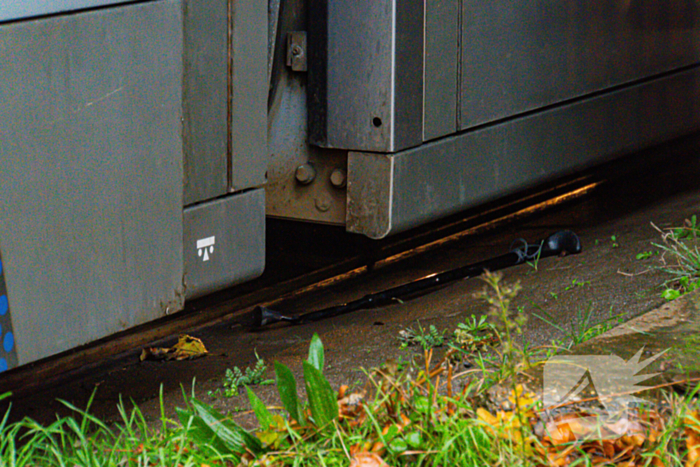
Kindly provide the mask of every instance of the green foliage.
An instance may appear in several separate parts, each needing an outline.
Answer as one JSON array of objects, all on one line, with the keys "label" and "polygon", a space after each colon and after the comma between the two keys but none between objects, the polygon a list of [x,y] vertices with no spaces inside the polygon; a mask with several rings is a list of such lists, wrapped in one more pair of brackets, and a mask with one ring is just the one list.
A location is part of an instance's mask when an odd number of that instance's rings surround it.
[{"label": "green foliage", "polygon": [[189,402],[192,410],[176,409],[178,417],[183,426],[188,427],[188,434],[191,440],[202,449],[207,450],[212,449],[215,454],[231,456],[240,460],[240,456],[248,450],[257,455],[262,452],[262,446],[259,440],[234,422],[208,405],[196,399],[192,398]]},{"label": "green foliage", "polygon": [[447,331],[439,331],[434,325],[430,325],[426,330],[418,323],[417,329],[408,328],[399,332],[399,339],[403,346],[420,345],[425,350],[435,347],[440,347],[446,343],[445,335]]},{"label": "green foliage", "polygon": [[660,296],[668,301],[674,300],[684,294],[700,288],[700,279],[696,279],[692,280],[687,276],[683,276],[678,279],[673,285],[664,289]]},{"label": "green foliage", "polygon": [[637,260],[645,260],[651,258],[654,254],[654,252],[650,251],[645,251],[637,254],[636,257]]},{"label": "green foliage", "polygon": [[483,315],[478,318],[472,315],[463,322],[458,324],[458,328],[454,331],[452,343],[460,348],[469,352],[475,352],[487,346],[499,341],[498,330],[495,325],[489,322],[487,316]]},{"label": "green foliage", "polygon": [[540,243],[539,248],[535,257],[534,260],[525,262],[535,271],[536,272],[537,272],[540,258],[541,257],[542,247],[544,245],[544,241],[543,239]]},{"label": "green foliage", "polygon": [[281,418],[271,413],[261,400],[251,389],[247,388],[248,397],[261,429],[259,438],[249,433],[207,405],[193,398],[190,402],[191,409],[178,409],[178,416],[183,425],[187,426],[192,439],[200,449],[213,449],[217,452],[239,457],[247,451],[257,457],[273,448],[292,443],[296,437],[302,434],[309,436],[320,436],[321,431],[338,419],[339,413],[337,398],[329,383],[322,373],[324,358],[323,344],[315,333],[310,344],[309,359],[303,362],[303,370],[311,419],[306,417],[297,393],[295,380],[290,368],[275,361],[275,370],[280,398],[289,418],[296,422],[296,429],[285,435],[280,432],[288,426]]},{"label": "green foliage", "polygon": [[338,408],[336,396],[327,380],[326,380],[321,371],[306,360],[303,364],[303,370],[309,404],[313,420],[317,426],[321,428],[327,426],[330,422],[338,417]]},{"label": "green foliage", "polygon": [[610,238],[611,242],[611,247],[614,248],[618,248],[619,246],[618,240],[616,235],[612,235]]},{"label": "green foliage", "polygon": [[661,295],[667,300],[672,300],[690,291],[697,289],[700,285],[700,250],[698,250],[698,231],[697,218],[694,214],[691,219],[685,221],[685,227],[677,228],[664,231],[654,226],[661,234],[662,244],[651,243],[661,251],[661,260],[663,264],[659,269],[671,275],[672,278],[663,283],[664,290]]},{"label": "green foliage", "polygon": [[590,285],[590,281],[580,281],[577,279],[573,279],[571,283],[571,284],[566,287],[565,286],[565,291],[568,291],[578,287],[583,287],[587,285]]},{"label": "green foliage", "polygon": [[273,417],[272,415],[262,400],[248,387],[246,387],[248,397],[251,407],[252,407],[260,426],[261,430],[266,430],[270,428],[273,424]]},{"label": "green foliage", "polygon": [[[232,369],[226,369],[223,381],[223,393],[225,397],[233,397],[238,395],[240,388],[253,385],[263,385],[272,384],[274,380],[264,378],[264,374],[268,370],[264,360],[256,354],[256,362],[254,368],[246,367],[245,372],[236,366]],[[209,396],[214,396],[219,391],[209,392]]]},{"label": "green foliage", "polygon": [[324,349],[320,337],[315,333],[311,341],[309,349],[308,363],[314,366],[319,372],[323,372],[324,362]]},{"label": "green foliage", "polygon": [[530,366],[527,355],[515,340],[516,336],[522,335],[524,326],[527,320],[527,315],[519,308],[515,313],[511,312],[510,305],[521,289],[519,282],[511,284],[504,284],[500,273],[487,272],[481,277],[487,285],[485,289],[478,293],[475,297],[486,301],[490,306],[489,314],[494,318],[494,323],[506,361],[504,362],[514,375],[519,361],[526,367]]},{"label": "green foliage", "polygon": [[683,226],[672,230],[673,236],[678,240],[686,238],[691,238],[696,239],[700,237],[700,226],[697,221],[697,215],[692,215],[690,219],[686,219]]},{"label": "green foliage", "polygon": [[533,313],[535,317],[556,329],[564,336],[552,342],[552,348],[556,351],[569,349],[574,346],[585,342],[606,332],[622,322],[624,319],[624,314],[612,315],[612,306],[607,316],[605,319],[594,324],[593,321],[594,317],[592,303],[585,310],[579,309],[574,320],[570,320],[568,328],[557,323],[555,318],[545,311],[540,309],[541,314]]},{"label": "green foliage", "polygon": [[305,420],[301,404],[299,400],[297,392],[296,381],[292,372],[287,366],[275,361],[275,369],[277,386],[281,401],[289,416],[299,424],[304,424]]}]

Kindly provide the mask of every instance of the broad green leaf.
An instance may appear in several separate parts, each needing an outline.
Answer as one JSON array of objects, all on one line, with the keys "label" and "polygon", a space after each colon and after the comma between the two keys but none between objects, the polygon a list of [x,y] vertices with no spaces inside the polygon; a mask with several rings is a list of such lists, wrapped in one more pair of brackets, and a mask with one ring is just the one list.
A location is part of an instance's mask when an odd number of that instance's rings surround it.
[{"label": "broad green leaf", "polygon": [[260,426],[261,432],[269,429],[273,422],[271,413],[269,411],[262,400],[247,386],[246,388],[248,396],[251,406],[253,409]]},{"label": "broad green leaf", "polygon": [[296,386],[296,382],[292,371],[285,365],[275,361],[275,369],[277,386],[281,401],[291,418],[295,420],[302,425],[304,424],[304,418],[302,408],[299,402]]},{"label": "broad green leaf", "polygon": [[406,435],[405,438],[407,442],[412,448],[416,449],[420,447],[422,443],[422,437],[420,432],[419,431],[415,431]]},{"label": "broad green leaf", "polygon": [[222,442],[233,452],[242,452],[242,449],[247,448],[255,454],[262,453],[262,447],[259,440],[232,421],[208,405],[196,399],[192,399],[191,402],[196,413],[213,431]]},{"label": "broad green leaf", "polygon": [[318,334],[314,333],[309,348],[309,353],[308,362],[321,372],[323,372],[324,362],[324,350],[323,345],[320,338]]},{"label": "broad green leaf", "polygon": [[245,450],[243,446],[239,445],[238,449],[233,449],[225,443],[217,435],[202,418],[181,408],[175,408],[177,415],[181,423],[184,427],[188,427],[187,435],[189,439],[193,441],[200,449],[211,450],[220,455],[232,455],[236,456],[236,462],[240,461],[240,456]]},{"label": "broad green leaf", "polygon": [[311,411],[317,426],[322,427],[326,425],[338,417],[338,408],[336,395],[328,382],[321,372],[315,366],[305,360],[303,363],[303,369],[309,403]]},{"label": "broad green leaf", "polygon": [[389,445],[389,449],[395,453],[401,453],[407,450],[408,448],[406,441],[401,438],[395,438]]},{"label": "broad green leaf", "polygon": [[679,297],[683,294],[679,291],[674,289],[666,289],[662,292],[661,297],[669,301],[674,300]]}]

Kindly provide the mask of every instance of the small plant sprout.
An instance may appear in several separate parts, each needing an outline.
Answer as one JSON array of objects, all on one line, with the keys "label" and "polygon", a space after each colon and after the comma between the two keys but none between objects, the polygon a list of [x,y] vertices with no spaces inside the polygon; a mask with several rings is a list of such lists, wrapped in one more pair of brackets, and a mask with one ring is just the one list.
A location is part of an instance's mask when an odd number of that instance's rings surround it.
[{"label": "small plant sprout", "polygon": [[534,260],[525,262],[536,272],[538,271],[538,266],[541,255],[542,247],[544,243],[544,239],[540,244],[536,255],[534,259]]},{"label": "small plant sprout", "polygon": [[587,285],[590,285],[590,281],[580,281],[577,279],[573,279],[570,285],[565,288],[565,292],[578,287],[583,287]]},{"label": "small plant sprout", "polygon": [[663,265],[657,268],[669,274],[673,277],[663,283],[662,297],[668,300],[672,300],[688,292],[700,288],[700,252],[697,239],[694,235],[697,228],[697,219],[686,220],[687,227],[680,229],[668,229],[664,232],[652,223],[653,227],[661,234],[662,244],[653,243],[661,252],[660,259]]},{"label": "small plant sprout", "polygon": [[653,256],[654,252],[650,251],[645,251],[637,254],[636,257],[637,260],[645,260],[650,258]]},{"label": "small plant sprout", "polygon": [[498,342],[498,331],[495,325],[487,321],[487,316],[483,315],[478,318],[472,315],[463,322],[458,324],[457,328],[454,332],[453,339],[453,343],[461,349],[470,353],[475,352],[488,345]]},{"label": "small plant sprout", "polygon": [[[225,397],[233,397],[239,394],[239,389],[245,386],[260,385],[266,385],[274,383],[274,380],[264,378],[264,373],[268,370],[264,360],[258,356],[257,352],[255,352],[256,362],[253,368],[247,367],[244,371],[236,366],[232,369],[227,369],[224,376],[223,383],[223,392]],[[218,391],[209,391],[210,396],[215,396]]]},{"label": "small plant sprout", "polygon": [[690,238],[697,239],[700,235],[700,226],[697,222],[697,215],[692,215],[690,219],[685,219],[684,226],[677,228],[673,229],[672,232],[676,239]]},{"label": "small plant sprout", "polygon": [[559,331],[564,337],[552,342],[553,348],[560,350],[565,350],[569,349],[573,346],[583,343],[611,329],[622,322],[624,318],[623,314],[613,315],[613,308],[611,307],[606,318],[594,324],[593,308],[591,303],[585,309],[579,309],[576,314],[576,318],[571,321],[568,328],[566,328],[556,322],[557,320],[547,312],[541,310],[542,315],[534,313],[535,317]]},{"label": "small plant sprout", "polygon": [[419,322],[416,330],[409,328],[399,331],[399,338],[402,348],[412,345],[420,345],[425,350],[435,347],[441,347],[445,342],[445,337],[446,331],[440,331],[433,325],[431,325],[427,328],[423,328]]},{"label": "small plant sprout", "polygon": [[612,249],[613,248],[618,248],[619,246],[618,240],[616,235],[613,235],[610,237]]}]

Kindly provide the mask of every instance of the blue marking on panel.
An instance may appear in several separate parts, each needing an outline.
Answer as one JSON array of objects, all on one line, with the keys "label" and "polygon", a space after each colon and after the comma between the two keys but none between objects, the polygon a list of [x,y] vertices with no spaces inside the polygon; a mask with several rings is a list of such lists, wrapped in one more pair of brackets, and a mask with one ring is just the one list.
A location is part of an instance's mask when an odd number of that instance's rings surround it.
[{"label": "blue marking on panel", "polygon": [[18,364],[17,353],[11,317],[11,313],[3,267],[2,264],[2,259],[0,256],[0,337],[3,338],[2,346],[0,346],[0,372],[16,367]]},{"label": "blue marking on panel", "polygon": [[11,331],[4,335],[3,342],[3,347],[6,353],[7,352],[11,352],[14,347],[14,337]]}]

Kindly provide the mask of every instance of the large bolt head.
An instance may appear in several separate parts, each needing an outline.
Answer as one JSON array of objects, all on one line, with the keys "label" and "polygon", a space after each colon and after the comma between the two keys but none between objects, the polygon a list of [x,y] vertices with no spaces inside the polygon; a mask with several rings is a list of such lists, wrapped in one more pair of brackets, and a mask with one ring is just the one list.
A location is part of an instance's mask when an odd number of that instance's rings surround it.
[{"label": "large bolt head", "polygon": [[297,167],[295,173],[295,178],[297,182],[303,185],[307,185],[311,183],[315,179],[316,175],[316,171],[312,164],[306,163]]}]

